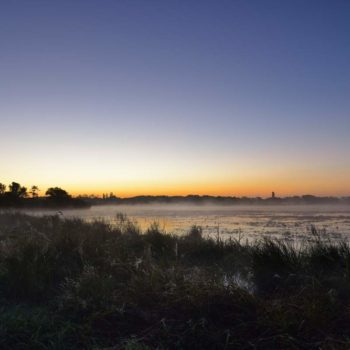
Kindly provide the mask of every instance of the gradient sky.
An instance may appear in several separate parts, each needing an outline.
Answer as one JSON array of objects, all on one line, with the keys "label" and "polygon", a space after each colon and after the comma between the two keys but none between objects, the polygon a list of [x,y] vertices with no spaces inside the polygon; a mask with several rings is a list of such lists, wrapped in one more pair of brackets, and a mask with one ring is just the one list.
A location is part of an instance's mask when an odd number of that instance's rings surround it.
[{"label": "gradient sky", "polygon": [[60,186],[75,194],[112,192],[121,196],[144,194],[175,194],[268,195],[273,189],[279,195],[310,193],[321,195],[350,195],[350,0],[285,0],[223,0],[201,1],[65,0],[2,0],[0,6],[0,181],[7,184],[14,180],[29,186],[35,184],[44,190],[51,185]]}]

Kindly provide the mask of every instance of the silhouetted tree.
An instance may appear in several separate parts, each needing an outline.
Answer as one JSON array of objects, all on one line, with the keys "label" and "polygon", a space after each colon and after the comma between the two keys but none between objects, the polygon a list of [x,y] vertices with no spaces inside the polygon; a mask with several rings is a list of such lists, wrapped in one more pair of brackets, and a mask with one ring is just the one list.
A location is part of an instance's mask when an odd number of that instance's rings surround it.
[{"label": "silhouetted tree", "polygon": [[32,198],[34,198],[38,197],[38,193],[40,190],[38,187],[38,186],[33,185],[31,188],[30,194],[32,195]]},{"label": "silhouetted tree", "polygon": [[6,190],[6,185],[5,185],[1,183],[0,184],[0,195],[4,195],[4,194]]},{"label": "silhouetted tree", "polygon": [[66,200],[71,198],[71,196],[64,190],[58,187],[51,187],[46,191],[46,195],[49,196],[50,199],[62,201],[60,200]]},{"label": "silhouetted tree", "polygon": [[58,187],[50,187],[46,192],[47,197],[48,195],[47,202],[46,202],[49,206],[60,207],[87,207],[90,205],[84,201],[83,200],[78,198],[74,198],[70,195],[64,190]]},{"label": "silhouetted tree", "polygon": [[9,185],[9,192],[8,192],[11,197],[16,199],[23,198],[27,196],[27,188],[22,186],[19,183],[13,182]]}]

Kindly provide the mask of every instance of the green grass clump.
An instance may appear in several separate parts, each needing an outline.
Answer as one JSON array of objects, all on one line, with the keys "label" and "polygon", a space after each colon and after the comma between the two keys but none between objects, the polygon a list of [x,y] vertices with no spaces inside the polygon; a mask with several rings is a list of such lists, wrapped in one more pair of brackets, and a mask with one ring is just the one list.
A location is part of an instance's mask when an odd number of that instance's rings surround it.
[{"label": "green grass clump", "polygon": [[89,223],[76,219],[65,220],[57,216],[33,217],[16,213],[0,214],[0,349],[212,349],[348,349],[350,345],[350,249],[347,243],[335,243],[316,237],[313,242],[297,247],[282,241],[264,240],[249,244],[233,239],[224,241],[203,238],[201,227],[193,226],[188,234],[182,237],[167,234],[155,223],[142,233],[136,224],[123,215],[118,215],[113,225],[98,221]]}]

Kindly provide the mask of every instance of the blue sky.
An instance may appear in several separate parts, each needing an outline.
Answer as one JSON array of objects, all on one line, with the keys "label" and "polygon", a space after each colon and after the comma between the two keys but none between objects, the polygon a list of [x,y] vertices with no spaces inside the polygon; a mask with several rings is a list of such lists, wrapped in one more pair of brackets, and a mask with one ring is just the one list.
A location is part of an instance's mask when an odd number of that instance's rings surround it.
[{"label": "blue sky", "polygon": [[3,161],[0,166],[0,183],[15,180],[44,187],[57,184],[74,192],[100,192],[111,190],[121,194],[156,193],[269,194],[272,185],[281,193],[349,194],[350,161],[348,155],[350,145],[350,1],[344,1],[119,1],[13,1],[1,1],[0,8],[0,118],[2,133],[0,144]]}]

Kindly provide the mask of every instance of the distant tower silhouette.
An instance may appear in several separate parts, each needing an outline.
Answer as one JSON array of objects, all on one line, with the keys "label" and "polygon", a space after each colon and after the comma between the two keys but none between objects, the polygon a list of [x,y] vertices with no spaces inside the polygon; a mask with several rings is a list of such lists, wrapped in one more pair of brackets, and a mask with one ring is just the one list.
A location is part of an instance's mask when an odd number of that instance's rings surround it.
[{"label": "distant tower silhouette", "polygon": [[272,197],[271,195],[272,199],[273,199],[277,198],[275,196],[275,192],[272,192]]}]

